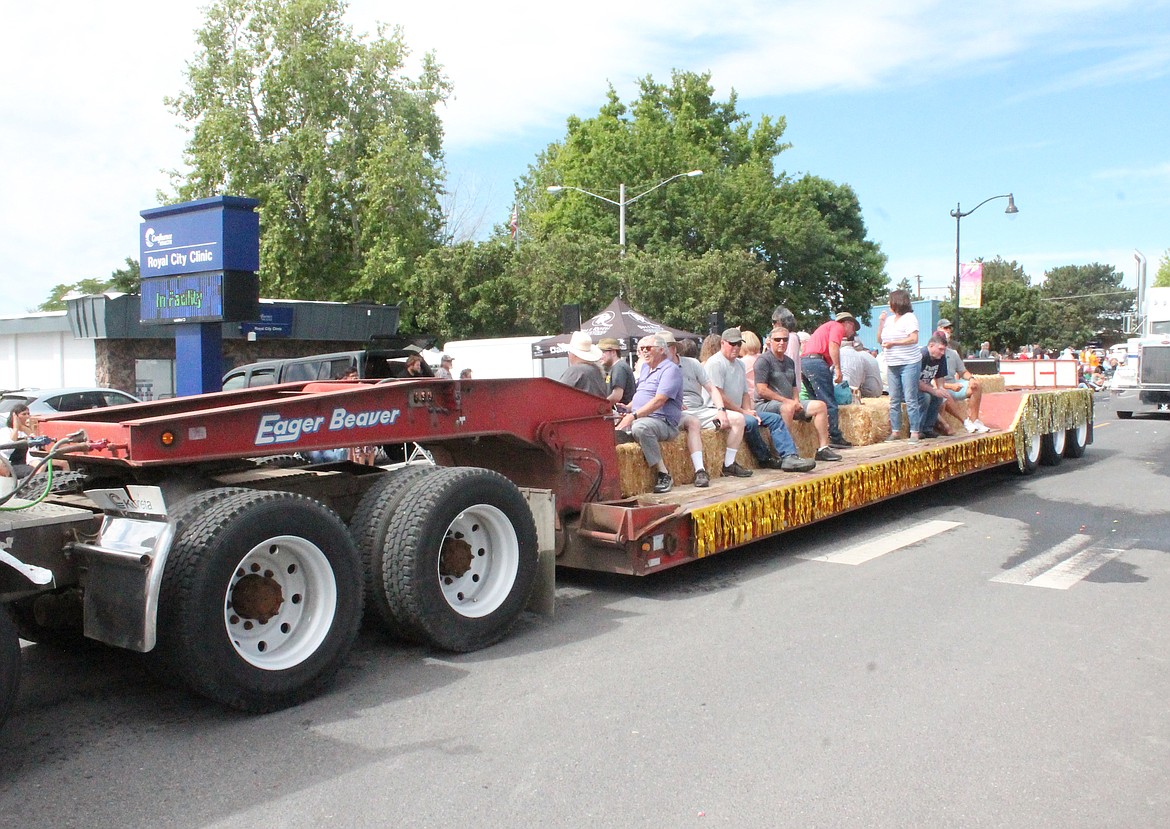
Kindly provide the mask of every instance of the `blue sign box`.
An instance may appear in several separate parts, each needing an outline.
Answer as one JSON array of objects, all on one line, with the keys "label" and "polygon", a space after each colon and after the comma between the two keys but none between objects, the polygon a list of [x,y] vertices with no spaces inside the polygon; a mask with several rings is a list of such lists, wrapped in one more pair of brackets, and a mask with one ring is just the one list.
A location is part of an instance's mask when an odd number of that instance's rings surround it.
[{"label": "blue sign box", "polygon": [[247,320],[255,319],[258,313],[258,277],[255,273],[223,272],[205,273],[143,279],[140,284],[140,321],[144,324],[188,323]]},{"label": "blue sign box", "polygon": [[228,196],[219,196],[185,203],[143,210],[140,214],[144,220],[140,227],[140,268],[142,278],[219,271],[256,272],[259,268],[259,216],[254,209],[259,203],[256,199]]},{"label": "blue sign box", "polygon": [[290,337],[292,333],[294,314],[294,309],[290,307],[274,307],[260,310],[258,320],[242,323],[239,328],[244,335],[254,333],[257,338],[277,338]]}]

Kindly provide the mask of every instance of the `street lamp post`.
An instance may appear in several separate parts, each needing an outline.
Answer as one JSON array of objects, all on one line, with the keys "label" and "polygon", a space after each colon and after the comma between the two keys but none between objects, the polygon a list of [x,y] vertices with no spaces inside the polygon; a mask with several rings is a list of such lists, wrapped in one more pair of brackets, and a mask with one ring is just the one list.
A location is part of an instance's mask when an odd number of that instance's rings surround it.
[{"label": "street lamp post", "polygon": [[551,185],[546,188],[550,194],[557,194],[565,190],[573,190],[617,206],[619,210],[619,242],[620,250],[623,256],[626,249],[626,207],[646,195],[679,178],[686,177],[696,177],[704,175],[702,170],[693,170],[688,172],[676,174],[664,180],[644,191],[630,198],[626,198],[626,186],[623,182],[619,184],[619,196],[616,201],[607,197],[578,187],[565,185]]},{"label": "street lamp post", "polygon": [[957,340],[960,328],[960,299],[961,277],[960,252],[960,225],[961,219],[971,214],[990,201],[1006,198],[1009,204],[1005,210],[1005,214],[1017,214],[1018,210],[1015,205],[1013,194],[1009,193],[987,198],[968,211],[962,211],[959,202],[954,210],[950,211],[950,216],[956,220],[955,284],[955,300],[956,304],[952,332],[952,339]]}]

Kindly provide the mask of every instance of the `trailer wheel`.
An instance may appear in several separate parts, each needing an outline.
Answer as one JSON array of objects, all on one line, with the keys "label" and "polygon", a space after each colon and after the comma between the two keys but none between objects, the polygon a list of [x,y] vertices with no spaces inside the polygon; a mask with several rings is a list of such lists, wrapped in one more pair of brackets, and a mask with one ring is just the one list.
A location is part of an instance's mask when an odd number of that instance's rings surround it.
[{"label": "trailer wheel", "polygon": [[1060,464],[1063,459],[1066,443],[1066,430],[1058,430],[1041,437],[1041,463],[1048,466],[1055,466]]},{"label": "trailer wheel", "polygon": [[536,528],[530,509],[517,488],[506,478],[490,470],[474,468],[441,468],[426,479],[426,490],[418,498],[401,504],[388,529],[389,544],[383,565],[386,600],[425,642],[449,651],[466,652],[482,648],[501,640],[525,608],[535,580],[538,558]]},{"label": "trailer wheel", "polygon": [[261,712],[287,707],[311,697],[333,678],[356,638],[361,617],[361,573],[357,553],[347,530],[335,513],[310,498],[279,491],[235,491],[224,494],[200,493],[207,510],[197,514],[188,509],[180,522],[166,565],[159,613],[160,643],[168,652],[167,659],[190,689],[238,709]]},{"label": "trailer wheel", "polygon": [[1042,440],[1039,434],[1025,436],[1023,465],[1020,469],[1021,474],[1030,475],[1034,473],[1038,467],[1041,455],[1041,448]]},{"label": "trailer wheel", "polygon": [[1072,429],[1067,430],[1064,451],[1065,457],[1075,459],[1083,456],[1092,436],[1092,422],[1086,420],[1086,423]]},{"label": "trailer wheel", "polygon": [[0,727],[4,723],[10,712],[18,692],[21,663],[21,651],[17,629],[5,606],[0,608]]},{"label": "trailer wheel", "polygon": [[377,619],[391,636],[412,641],[418,641],[418,633],[413,631],[388,600],[385,592],[383,563],[394,543],[393,537],[387,534],[388,528],[402,501],[415,489],[424,485],[424,478],[434,472],[438,467],[419,464],[404,467],[384,474],[364,494],[350,521],[350,531],[356,542],[361,561],[365,589],[364,597],[367,616]]}]

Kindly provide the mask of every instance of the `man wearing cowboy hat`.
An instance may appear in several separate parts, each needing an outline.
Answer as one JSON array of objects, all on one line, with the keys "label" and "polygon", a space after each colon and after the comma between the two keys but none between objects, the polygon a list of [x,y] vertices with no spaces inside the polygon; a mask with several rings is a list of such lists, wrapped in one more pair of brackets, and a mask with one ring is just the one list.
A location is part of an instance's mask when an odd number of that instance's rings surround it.
[{"label": "man wearing cowboy hat", "polygon": [[859,326],[853,315],[847,312],[841,312],[833,319],[819,326],[803,344],[801,353],[803,381],[811,396],[824,402],[828,411],[830,446],[835,449],[849,448],[853,445],[845,439],[839,428],[838,409],[833,385],[843,382],[842,364],[840,354],[842,340],[854,336]]},{"label": "man wearing cowboy hat", "polygon": [[597,344],[602,354],[600,365],[604,376],[608,399],[615,404],[628,404],[634,395],[636,383],[633,371],[621,353],[621,343],[614,337],[604,337]]},{"label": "man wearing cowboy hat", "polygon": [[569,366],[559,379],[560,382],[602,398],[607,396],[604,380],[598,365],[603,353],[594,345],[589,334],[583,331],[577,331],[572,334],[567,351]]}]

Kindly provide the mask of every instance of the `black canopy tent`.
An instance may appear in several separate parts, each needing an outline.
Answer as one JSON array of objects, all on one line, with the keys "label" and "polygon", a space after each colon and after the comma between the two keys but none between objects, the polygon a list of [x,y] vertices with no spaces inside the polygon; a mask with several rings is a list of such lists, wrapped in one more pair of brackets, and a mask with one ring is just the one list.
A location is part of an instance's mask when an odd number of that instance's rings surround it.
[{"label": "black canopy tent", "polygon": [[[700,340],[700,335],[667,326],[646,317],[632,308],[619,297],[614,299],[606,309],[582,324],[582,330],[591,335],[595,345],[602,338],[611,337],[619,340],[623,356],[634,351],[638,340],[644,336],[665,330],[671,332],[677,340],[687,339]],[[571,335],[566,333],[538,341],[532,345],[534,359],[545,359],[565,356]]]}]

